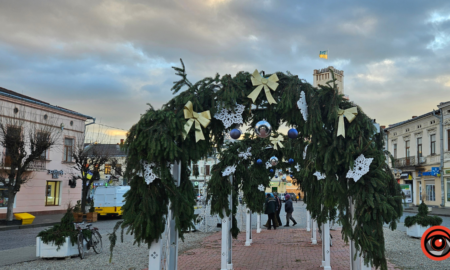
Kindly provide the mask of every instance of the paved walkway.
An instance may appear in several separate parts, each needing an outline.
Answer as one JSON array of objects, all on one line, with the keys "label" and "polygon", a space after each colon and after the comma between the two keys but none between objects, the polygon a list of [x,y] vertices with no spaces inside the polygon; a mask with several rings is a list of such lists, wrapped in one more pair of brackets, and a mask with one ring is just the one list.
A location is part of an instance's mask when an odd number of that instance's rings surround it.
[{"label": "paved walkway", "polygon": [[42,227],[51,226],[60,222],[64,214],[53,214],[51,215],[39,215],[35,216],[35,218],[32,224],[28,225],[16,225],[6,226],[0,225],[0,231],[9,230],[23,229],[27,228]]},{"label": "paved walkway", "polygon": [[[296,229],[292,228],[287,230],[263,230],[259,235],[253,230],[253,244],[249,247],[244,246],[245,242],[245,232],[239,235],[237,240],[233,240],[233,264],[234,270],[252,270],[257,269],[262,270],[266,269],[271,270],[281,269],[285,270],[290,269],[324,269],[320,267],[322,259],[321,242],[316,245],[311,245],[311,233],[303,229]],[[194,249],[188,251],[178,256],[178,265],[180,270],[203,270],[220,269],[221,233],[217,233],[204,239],[201,247]],[[331,248],[331,268],[334,270],[348,270],[350,266],[349,247],[341,238],[341,230],[331,231],[333,238],[333,245]],[[396,269],[395,265],[388,263],[388,269]]]}]

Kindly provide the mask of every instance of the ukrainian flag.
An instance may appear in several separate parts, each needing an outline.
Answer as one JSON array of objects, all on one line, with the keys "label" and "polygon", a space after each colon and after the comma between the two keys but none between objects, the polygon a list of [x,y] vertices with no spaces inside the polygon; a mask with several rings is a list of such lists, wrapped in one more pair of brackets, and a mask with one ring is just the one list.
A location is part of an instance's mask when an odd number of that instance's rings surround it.
[{"label": "ukrainian flag", "polygon": [[328,57],[328,51],[320,51],[319,57],[322,58],[327,59]]}]

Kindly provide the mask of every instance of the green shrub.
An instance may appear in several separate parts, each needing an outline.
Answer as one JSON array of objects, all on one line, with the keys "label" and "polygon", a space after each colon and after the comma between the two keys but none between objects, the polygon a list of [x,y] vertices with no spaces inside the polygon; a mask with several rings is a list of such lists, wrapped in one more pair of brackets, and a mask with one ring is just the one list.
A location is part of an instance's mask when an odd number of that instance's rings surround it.
[{"label": "green shrub", "polygon": [[410,227],[416,224],[426,227],[429,226],[436,226],[440,225],[443,221],[441,217],[435,216],[428,216],[428,209],[427,205],[423,202],[419,205],[418,211],[420,212],[417,215],[413,216],[409,216],[405,218],[405,225],[406,227]]},{"label": "green shrub", "polygon": [[73,208],[69,205],[66,213],[61,220],[60,224],[55,224],[53,227],[42,231],[36,236],[41,237],[42,241],[46,244],[53,243],[57,246],[57,250],[59,250],[61,246],[65,243],[65,238],[70,237],[73,246],[77,241],[77,231],[75,230],[74,223],[75,221],[73,215]]},{"label": "green shrub", "polygon": [[90,214],[91,213],[95,212],[94,201],[92,198],[89,210]]}]

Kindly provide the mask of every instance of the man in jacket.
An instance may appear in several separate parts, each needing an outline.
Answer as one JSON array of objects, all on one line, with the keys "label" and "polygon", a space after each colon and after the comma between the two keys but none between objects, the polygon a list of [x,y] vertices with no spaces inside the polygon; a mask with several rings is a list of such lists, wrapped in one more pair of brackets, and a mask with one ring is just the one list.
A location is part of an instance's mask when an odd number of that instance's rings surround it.
[{"label": "man in jacket", "polygon": [[272,193],[268,193],[267,196],[265,204],[265,214],[269,215],[268,216],[268,230],[271,230],[272,224],[275,230],[276,229],[275,220],[276,206],[276,202],[274,197]]},{"label": "man in jacket", "polygon": [[292,218],[293,206],[292,201],[289,194],[287,194],[285,198],[285,205],[286,219],[286,223],[285,227],[289,227],[289,220],[291,220],[295,223],[291,226],[295,226],[297,223],[293,217]]},{"label": "man in jacket", "polygon": [[276,204],[277,207],[276,212],[276,218],[278,222],[278,225],[281,226],[282,226],[282,223],[280,218],[280,214],[282,206],[282,202],[280,198],[279,199],[278,194],[273,195],[275,196]]}]

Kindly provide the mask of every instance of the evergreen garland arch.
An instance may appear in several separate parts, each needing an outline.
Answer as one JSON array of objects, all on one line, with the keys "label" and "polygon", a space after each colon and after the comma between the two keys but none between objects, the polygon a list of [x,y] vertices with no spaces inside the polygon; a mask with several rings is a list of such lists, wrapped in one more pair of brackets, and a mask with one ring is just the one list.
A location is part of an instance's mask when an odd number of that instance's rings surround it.
[{"label": "evergreen garland arch", "polygon": [[[176,218],[176,226],[182,239],[184,231],[193,225],[195,196],[189,177],[191,164],[212,153],[217,148],[221,161],[212,168],[212,177],[208,185],[208,197],[211,201],[212,213],[223,217],[223,211],[236,213],[236,209],[229,209],[227,195],[233,188],[233,205],[237,205],[237,192],[240,187],[244,193],[244,199],[251,210],[261,213],[265,194],[256,190],[259,184],[268,185],[271,176],[263,164],[273,155],[279,157],[278,169],[292,168],[291,173],[304,192],[307,209],[320,224],[336,216],[342,224],[342,235],[345,240],[354,239],[356,248],[362,251],[367,262],[371,262],[373,266],[387,269],[384,245],[383,224],[388,222],[393,230],[402,214],[401,191],[387,164],[383,136],[376,132],[372,121],[359,106],[356,118],[350,123],[345,120],[345,138],[337,135],[339,120],[338,109],[348,109],[356,106],[341,96],[334,84],[334,77],[325,86],[321,85],[317,88],[289,73],[275,72],[279,84],[275,91],[270,92],[277,104],[269,104],[263,89],[254,102],[247,96],[255,89],[249,72],[240,72],[233,77],[229,75],[209,77],[193,84],[187,78],[184,65],[181,60],[182,68],[174,67],[181,79],[174,83],[173,92],[178,94],[158,111],[151,107],[129,131],[124,147],[128,151],[126,176],[130,181],[131,190],[125,195],[122,229],[135,234],[135,243],[145,243],[149,245],[164,233],[165,217],[169,203]],[[269,139],[255,138],[250,134],[245,134],[242,140],[224,147],[224,134],[234,127],[225,128],[224,124],[213,116],[222,108],[233,109],[238,104],[244,105],[243,120],[251,128],[259,121],[264,119],[270,123],[275,134],[282,124],[295,127],[300,135],[295,139],[284,138],[284,148],[266,149],[270,144]],[[187,122],[183,110],[189,100],[193,105],[193,111],[198,113],[209,111],[211,118],[208,126],[201,126],[200,130],[193,125],[187,134],[184,126]],[[353,168],[354,160],[362,154],[373,159],[369,172],[356,181],[346,178],[349,168]],[[140,175],[143,170],[142,160],[155,163],[157,179],[148,185]],[[180,187],[175,185],[168,165],[177,161],[181,163],[182,174]],[[306,122],[296,104],[302,92],[304,92],[308,108],[308,116]],[[233,187],[222,171],[229,165],[236,165]],[[246,160],[238,157],[238,153],[245,151],[252,146],[252,157]],[[355,217],[352,225],[349,210],[349,197],[355,205]],[[234,216],[232,233],[235,237],[239,234]],[[283,158],[293,158],[296,162],[292,165],[282,162]],[[197,131],[202,131],[205,139],[196,142]],[[326,175],[326,179],[316,180],[315,171]],[[300,172],[293,168],[297,163],[301,166]],[[258,166],[255,161],[260,158],[264,163]],[[113,247],[116,239],[113,233],[111,246]],[[274,74],[266,75],[262,71],[262,76],[266,78]],[[306,158],[302,158],[307,145]]]}]

